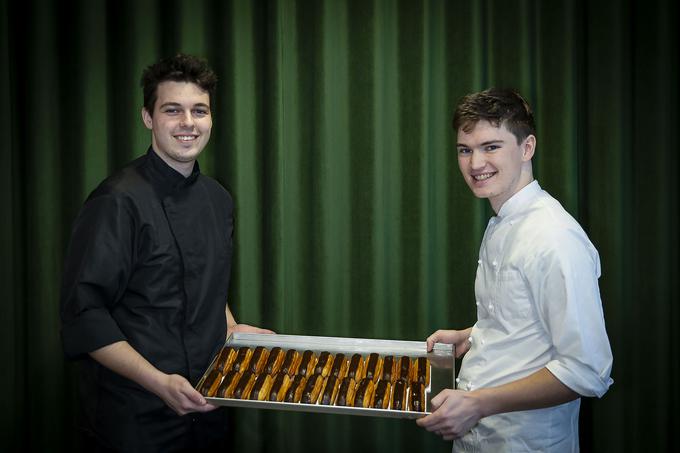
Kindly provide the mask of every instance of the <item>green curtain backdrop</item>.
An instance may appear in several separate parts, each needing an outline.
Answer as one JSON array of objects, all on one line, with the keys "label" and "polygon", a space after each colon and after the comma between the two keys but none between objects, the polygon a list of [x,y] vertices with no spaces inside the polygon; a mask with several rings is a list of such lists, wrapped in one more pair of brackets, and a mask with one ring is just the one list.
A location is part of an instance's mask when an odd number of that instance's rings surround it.
[{"label": "green curtain backdrop", "polygon": [[[676,1],[459,0],[101,1],[0,1],[0,199],[3,207],[0,285],[4,296],[0,320],[2,407],[0,451],[72,451],[77,403],[73,366],[63,359],[59,337],[59,290],[62,261],[72,222],[86,195],[107,175],[147,149],[150,139],[140,120],[142,97],[138,79],[143,68],[157,59],[180,51],[206,56],[220,75],[212,141],[201,158],[201,168],[230,190],[236,201],[236,252],[230,303],[239,321],[269,327],[280,333],[421,340],[437,328],[468,327],[474,320],[473,282],[479,243],[490,212],[486,202],[474,199],[458,173],[450,120],[456,101],[465,93],[495,85],[519,88],[534,106],[538,123],[537,178],[583,225],[601,254],[603,273],[600,283],[607,326],[614,353],[614,385],[602,400],[583,400],[581,423],[582,451],[672,451],[678,448],[678,252],[678,7]],[[233,410],[234,445],[246,451],[450,451],[450,445],[417,428],[412,421],[237,409]]]}]

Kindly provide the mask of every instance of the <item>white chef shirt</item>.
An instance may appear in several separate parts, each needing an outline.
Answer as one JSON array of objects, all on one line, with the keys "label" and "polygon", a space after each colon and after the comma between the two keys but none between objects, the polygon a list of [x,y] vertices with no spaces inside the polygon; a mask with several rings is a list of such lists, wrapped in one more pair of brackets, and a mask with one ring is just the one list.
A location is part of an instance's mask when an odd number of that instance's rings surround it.
[{"label": "white chef shirt", "polygon": [[[602,396],[611,384],[612,355],[605,327],[598,285],[600,266],[598,253],[580,226],[535,180],[504,203],[497,216],[490,219],[480,249],[475,288],[478,319],[471,332],[471,348],[464,357],[458,381],[458,389],[470,391],[478,388],[498,386],[527,376],[545,367],[566,386],[583,396]],[[580,399],[544,409],[504,413],[483,418],[469,433],[454,442],[453,451],[513,451],[569,452],[578,451],[578,417]]]}]

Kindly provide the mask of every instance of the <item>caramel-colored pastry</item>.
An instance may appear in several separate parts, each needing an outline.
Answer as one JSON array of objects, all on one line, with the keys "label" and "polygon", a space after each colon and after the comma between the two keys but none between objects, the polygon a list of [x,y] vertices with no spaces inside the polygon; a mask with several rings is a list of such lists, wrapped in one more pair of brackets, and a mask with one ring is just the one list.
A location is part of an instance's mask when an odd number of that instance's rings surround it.
[{"label": "caramel-colored pastry", "polygon": [[396,366],[396,362],[394,356],[389,356],[383,357],[383,369],[381,379],[393,382],[396,380],[396,372],[395,374]]},{"label": "caramel-colored pastry", "polygon": [[382,358],[376,353],[371,353],[368,358],[366,362],[365,377],[371,379],[375,382],[380,378],[382,371]]},{"label": "caramel-colored pastry", "polygon": [[237,355],[233,363],[232,367],[233,371],[242,372],[247,369],[253,352],[252,349],[246,346],[244,346],[238,349]]},{"label": "caramel-colored pastry", "polygon": [[283,362],[281,366],[281,371],[286,372],[290,376],[294,376],[298,369],[301,359],[301,357],[298,351],[294,349],[289,349],[286,353]]},{"label": "caramel-colored pastry", "polygon": [[387,409],[389,406],[391,394],[390,392],[391,388],[391,382],[388,380],[383,380],[381,379],[375,387],[375,389],[371,404],[373,408],[382,409]]},{"label": "caramel-colored pastry", "polygon": [[275,347],[271,349],[271,350],[264,368],[264,372],[270,375],[274,376],[279,370],[286,354],[283,351],[280,347]]},{"label": "caramel-colored pastry", "polygon": [[223,347],[218,356],[215,365],[215,369],[219,370],[223,374],[227,372],[232,366],[237,354],[236,350],[233,346]]},{"label": "caramel-colored pastry", "polygon": [[325,379],[330,373],[331,367],[333,366],[333,362],[334,358],[329,352],[325,351],[320,353],[320,354],[314,369],[314,374],[321,374]]},{"label": "caramel-colored pastry", "polygon": [[218,389],[215,396],[221,398],[232,398],[234,389],[238,382],[241,376],[239,373],[233,370],[227,372]]},{"label": "caramel-colored pastry", "polygon": [[348,362],[344,353],[338,353],[335,357],[330,371],[330,375],[340,379],[344,378],[347,374]]},{"label": "caramel-colored pastry", "polygon": [[374,390],[374,380],[370,377],[366,377],[360,381],[356,389],[354,400],[354,407],[361,407],[366,408],[370,407],[373,394]]},{"label": "caramel-colored pastry", "polygon": [[292,381],[286,372],[281,372],[276,375],[270,388],[269,401],[283,402],[286,392]]},{"label": "caramel-colored pastry", "polygon": [[356,353],[350,358],[350,363],[348,368],[347,377],[353,378],[357,382],[364,377],[364,359],[360,354]]},{"label": "caramel-colored pastry", "polygon": [[261,346],[258,346],[253,353],[250,361],[250,365],[249,369],[255,374],[259,374],[263,368],[266,363],[269,354],[269,350]]},{"label": "caramel-colored pastry", "polygon": [[356,382],[352,377],[346,376],[342,381],[339,386],[338,395],[336,401],[336,406],[353,406],[356,387]]},{"label": "caramel-colored pastry", "polygon": [[221,372],[216,369],[212,369],[207,375],[201,387],[200,392],[203,396],[208,397],[212,397],[216,392],[221,382],[223,376]]},{"label": "caramel-colored pastry", "polygon": [[391,410],[406,410],[406,399],[407,383],[402,380],[397,380],[393,385],[392,395],[391,402]]},{"label": "caramel-colored pastry", "polygon": [[306,350],[302,355],[302,357],[299,368],[298,367],[297,373],[308,377],[313,373],[316,364],[317,358],[315,353],[310,350]]},{"label": "caramel-colored pastry", "polygon": [[403,381],[409,382],[411,377],[411,359],[406,356],[402,356],[397,363],[396,375],[398,379],[405,380]]},{"label": "caramel-colored pastry", "polygon": [[307,380],[306,376],[300,375],[296,375],[293,379],[287,391],[285,396],[284,401],[288,403],[299,403],[301,399],[302,393],[305,387]]},{"label": "caramel-colored pastry", "polygon": [[249,399],[262,401],[268,398],[270,389],[273,383],[273,379],[270,375],[263,373],[258,376],[252,388]]},{"label": "caramel-colored pastry", "polygon": [[301,396],[300,402],[307,404],[316,404],[324,384],[324,377],[320,374],[314,374],[308,379]]},{"label": "caramel-colored pastry", "polygon": [[428,387],[430,382],[430,361],[425,357],[419,357],[415,359],[413,371],[413,380],[417,382],[422,383],[426,387]]},{"label": "caramel-colored pastry", "polygon": [[323,390],[321,395],[320,404],[325,405],[333,405],[337,397],[338,392],[341,379],[331,374],[326,380],[324,386]]},{"label": "caramel-colored pastry", "polygon": [[244,371],[239,380],[238,383],[234,389],[232,397],[236,399],[248,399],[256,378],[254,374],[249,370]]},{"label": "caramel-colored pastry", "polygon": [[417,382],[411,382],[410,387],[410,391],[409,410],[413,411],[422,412],[425,410],[425,399],[424,384]]}]

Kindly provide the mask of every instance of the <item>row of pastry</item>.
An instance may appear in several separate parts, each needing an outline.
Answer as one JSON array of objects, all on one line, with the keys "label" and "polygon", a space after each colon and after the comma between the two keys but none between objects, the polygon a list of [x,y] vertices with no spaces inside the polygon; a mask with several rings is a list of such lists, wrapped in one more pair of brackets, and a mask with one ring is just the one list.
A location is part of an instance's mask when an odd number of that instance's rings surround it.
[{"label": "row of pastry", "polygon": [[292,378],[286,372],[280,371],[274,377],[265,373],[256,376],[250,369],[240,373],[232,369],[223,378],[218,373],[207,377],[201,391],[205,396],[260,401],[329,405],[366,408],[420,411],[425,411],[425,387],[423,383],[398,380],[393,383],[388,380],[379,380],[375,384],[372,378],[366,377],[357,382],[354,378],[347,376],[340,378],[333,375],[325,377],[321,374],[313,374],[309,377],[299,374]]},{"label": "row of pastry", "polygon": [[332,375],[338,378],[349,376],[358,381],[365,377],[371,378],[375,383],[380,379],[394,383],[398,380],[415,381],[429,387],[430,373],[430,363],[426,357],[411,358],[407,356],[396,357],[391,355],[381,356],[376,353],[369,354],[365,357],[357,353],[348,358],[344,353],[332,354],[326,351],[317,354],[309,349],[302,353],[292,348],[284,352],[280,347],[275,347],[270,350],[261,346],[253,348],[245,346],[238,348],[228,345],[219,352],[212,369],[224,374],[231,370],[242,372],[248,370],[257,375],[264,373],[273,376],[281,370],[291,377],[298,375],[310,376],[314,374],[321,374],[324,378]]},{"label": "row of pastry", "polygon": [[302,353],[292,348],[284,352],[279,346],[270,350],[261,346],[256,348],[227,346],[220,351],[211,369],[199,387],[199,391],[205,396],[211,397],[314,404],[420,411],[424,410],[424,395],[430,379],[430,363],[426,357],[411,358],[406,356],[396,357],[391,355],[381,356],[374,352],[365,357],[357,353],[348,358],[344,353],[332,354],[326,351],[318,354],[308,349]]}]

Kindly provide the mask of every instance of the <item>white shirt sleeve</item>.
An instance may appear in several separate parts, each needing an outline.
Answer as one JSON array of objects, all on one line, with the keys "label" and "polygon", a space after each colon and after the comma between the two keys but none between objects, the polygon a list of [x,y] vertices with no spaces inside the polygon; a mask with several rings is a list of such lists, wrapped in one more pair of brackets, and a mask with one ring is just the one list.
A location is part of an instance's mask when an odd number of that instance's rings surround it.
[{"label": "white shirt sleeve", "polygon": [[563,229],[539,240],[545,240],[545,246],[539,248],[542,252],[531,260],[527,267],[527,280],[541,320],[552,341],[554,348],[553,358],[545,365],[551,373],[572,390],[583,396],[602,396],[613,382],[610,376],[612,365],[612,354],[606,331],[598,284],[600,272],[599,255],[582,231]]}]

